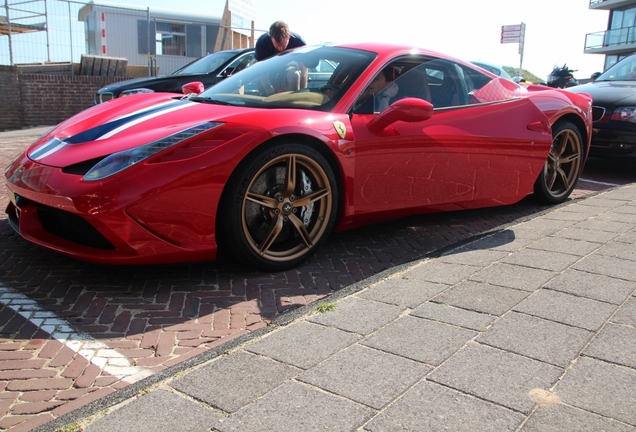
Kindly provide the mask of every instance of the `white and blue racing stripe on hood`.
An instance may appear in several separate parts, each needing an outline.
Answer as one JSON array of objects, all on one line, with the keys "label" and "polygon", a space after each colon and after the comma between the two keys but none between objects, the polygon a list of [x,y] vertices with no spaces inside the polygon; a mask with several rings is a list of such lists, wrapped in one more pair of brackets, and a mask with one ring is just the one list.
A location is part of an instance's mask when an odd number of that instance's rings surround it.
[{"label": "white and blue racing stripe on hood", "polygon": [[192,102],[185,100],[178,100],[163,103],[131,113],[62,140],[56,137],[54,137],[35,150],[29,153],[29,157],[34,160],[40,160],[58,151],[65,146],[69,144],[77,144],[110,138],[116,134],[136,125],[162,115],[192,106]]}]

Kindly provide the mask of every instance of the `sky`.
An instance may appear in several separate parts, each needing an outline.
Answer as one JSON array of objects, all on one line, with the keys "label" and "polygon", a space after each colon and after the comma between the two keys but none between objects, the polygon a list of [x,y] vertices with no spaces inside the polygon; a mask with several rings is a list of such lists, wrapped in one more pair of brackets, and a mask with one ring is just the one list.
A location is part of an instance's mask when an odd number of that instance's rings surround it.
[{"label": "sky", "polygon": [[[522,67],[537,76],[545,79],[554,66],[568,65],[579,79],[589,77],[593,72],[602,71],[604,56],[600,54],[583,54],[586,34],[604,31],[607,27],[609,11],[589,10],[589,0],[534,0],[527,2],[508,0],[401,0],[373,2],[369,0],[321,0],[317,2],[306,2],[302,0],[237,0],[244,4],[252,5],[255,10],[255,29],[266,31],[272,22],[279,20],[287,22],[291,31],[298,33],[309,44],[328,42],[395,42],[433,50],[466,60],[476,60],[517,68]],[[501,44],[500,39],[502,25],[526,24],[525,41],[522,58],[517,43]],[[183,3],[193,10],[205,10],[208,14],[221,16],[226,0],[187,0]],[[174,9],[175,0],[107,0],[111,3],[166,9]]]}]

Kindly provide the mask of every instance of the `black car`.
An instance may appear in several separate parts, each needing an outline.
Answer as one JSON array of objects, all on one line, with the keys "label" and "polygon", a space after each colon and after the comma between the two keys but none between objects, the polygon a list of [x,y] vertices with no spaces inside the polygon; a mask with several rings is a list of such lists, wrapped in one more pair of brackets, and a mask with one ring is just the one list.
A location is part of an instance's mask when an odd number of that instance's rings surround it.
[{"label": "black car", "polygon": [[253,48],[219,51],[202,57],[186,65],[169,75],[154,77],[137,78],[113,83],[98,90],[93,101],[97,104],[116,98],[142,92],[167,92],[182,93],[182,86],[188,82],[199,81],[207,88],[220,81],[230,75],[248,67],[256,61]]},{"label": "black car", "polygon": [[585,84],[567,88],[570,92],[590,94],[593,101],[593,131],[590,154],[597,155],[619,155],[632,154],[636,152],[636,54],[625,58],[603,72],[595,81]]}]

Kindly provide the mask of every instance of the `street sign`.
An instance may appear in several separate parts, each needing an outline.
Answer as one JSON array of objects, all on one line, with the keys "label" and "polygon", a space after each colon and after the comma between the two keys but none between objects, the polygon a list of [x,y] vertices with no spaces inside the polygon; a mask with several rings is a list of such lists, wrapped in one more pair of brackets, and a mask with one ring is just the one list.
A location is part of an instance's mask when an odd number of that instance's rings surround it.
[{"label": "street sign", "polygon": [[525,40],[525,33],[526,25],[522,22],[521,24],[507,25],[501,26],[501,31],[500,40],[502,44],[507,43],[518,43],[519,45],[518,49],[520,56],[520,62],[518,75],[521,76],[522,72],[523,57]]},{"label": "street sign", "polygon": [[500,39],[501,43],[518,43],[523,42],[524,37],[525,33],[525,26],[523,23],[516,25],[505,25],[501,27],[501,37]]}]

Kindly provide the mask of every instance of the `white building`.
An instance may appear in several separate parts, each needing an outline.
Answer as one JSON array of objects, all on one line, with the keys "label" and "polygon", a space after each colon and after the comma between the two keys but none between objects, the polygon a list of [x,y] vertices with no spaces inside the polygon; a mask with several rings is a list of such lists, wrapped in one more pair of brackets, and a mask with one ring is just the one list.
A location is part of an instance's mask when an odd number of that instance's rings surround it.
[{"label": "white building", "polygon": [[229,12],[219,10],[219,15],[209,14],[199,11],[186,12],[166,10],[149,7],[145,8],[123,7],[114,4],[91,2],[79,10],[78,19],[86,24],[86,54],[124,58],[128,60],[128,65],[158,67],[160,75],[167,74],[204,55],[223,49],[248,47],[253,39],[242,35],[238,35],[222,23],[229,22]]}]

